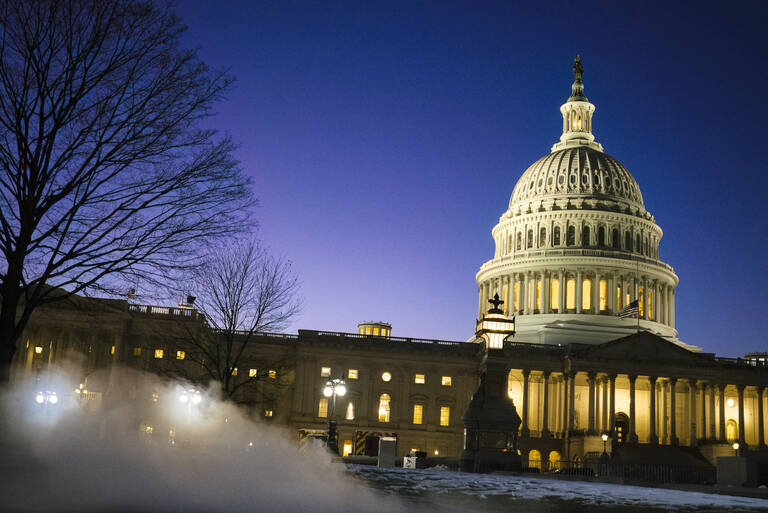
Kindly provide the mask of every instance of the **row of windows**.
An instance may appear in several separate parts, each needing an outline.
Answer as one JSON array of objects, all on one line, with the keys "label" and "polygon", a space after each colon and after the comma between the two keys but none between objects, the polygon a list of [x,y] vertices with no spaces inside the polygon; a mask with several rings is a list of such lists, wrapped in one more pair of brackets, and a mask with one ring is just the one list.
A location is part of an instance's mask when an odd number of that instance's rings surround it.
[{"label": "row of windows", "polygon": [[[414,384],[426,384],[426,376],[422,373],[416,373],[414,376]],[[331,377],[332,371],[332,367],[321,366],[320,376],[326,378]],[[353,369],[351,368],[347,370],[347,377],[351,380],[357,380],[359,375],[358,369]],[[441,376],[441,386],[452,386],[452,376]],[[382,381],[387,382],[391,381],[392,375],[389,371],[384,371],[381,375]]]},{"label": "row of windows", "polygon": [[391,329],[382,327],[380,328],[376,326],[370,327],[372,326],[360,326],[359,329],[359,334],[388,337],[391,335]]},{"label": "row of windows", "polygon": [[[637,234],[633,246],[632,235],[630,231],[624,232],[624,240],[622,246],[620,231],[616,227],[612,230],[609,238],[605,227],[599,225],[595,241],[591,236],[591,230],[589,226],[584,226],[581,231],[580,246],[591,246],[610,247],[614,249],[622,249],[658,258],[658,250],[655,239],[650,239]],[[515,251],[521,251],[524,243],[527,250],[536,247],[542,248],[547,246],[547,229],[542,227],[539,231],[538,241],[533,240],[535,233],[533,229],[528,229],[524,240],[522,232],[518,231],[514,243]],[[575,246],[577,242],[575,225],[569,225],[565,234],[565,246]],[[561,246],[561,228],[557,226],[552,229],[551,246]],[[505,245],[500,248],[500,252],[506,254],[512,252],[513,242],[513,235],[509,234]],[[504,244],[503,239],[499,246]]]},{"label": "row of windows", "polygon": [[[378,416],[378,421],[384,423],[390,422],[391,414],[391,397],[386,393],[381,395],[379,399]],[[413,411],[412,422],[415,426],[423,424],[423,420],[424,404],[417,403],[413,405]],[[440,406],[439,426],[450,426],[450,406]],[[317,416],[320,418],[327,418],[329,413],[328,410],[329,402],[327,397],[321,397],[318,403],[318,412]],[[355,420],[355,405],[353,401],[348,401],[345,411],[345,420]]]},{"label": "row of windows", "polygon": [[[543,299],[542,290],[543,284],[542,280],[530,280],[528,286],[528,306],[536,310],[542,310]],[[582,281],[581,310],[590,310],[593,306],[593,279],[586,278]],[[565,281],[565,297],[564,306],[566,310],[574,310],[576,306],[576,279],[570,278]],[[550,281],[550,310],[559,310],[560,298],[560,280],[553,277]],[[599,287],[598,301],[599,311],[608,311],[609,285],[607,280],[600,280]],[[521,296],[524,291],[524,285],[516,282],[513,286],[513,294],[512,301],[513,311],[523,310],[524,302]],[[622,294],[622,286],[617,286],[614,297],[617,310],[631,303],[630,293],[625,290]],[[654,320],[654,312],[653,308],[656,300],[655,290],[649,289],[648,294],[649,319]],[[645,292],[643,287],[638,287],[638,305],[640,318],[644,315],[645,299]],[[505,284],[503,294],[505,298],[508,292],[508,286]],[[505,313],[509,313],[505,303]]]}]

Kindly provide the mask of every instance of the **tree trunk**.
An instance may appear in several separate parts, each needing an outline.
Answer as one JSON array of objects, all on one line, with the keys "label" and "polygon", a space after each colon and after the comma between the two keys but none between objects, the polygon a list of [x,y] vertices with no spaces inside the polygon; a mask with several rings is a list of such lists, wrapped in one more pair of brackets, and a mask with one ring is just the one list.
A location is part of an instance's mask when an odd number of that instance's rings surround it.
[{"label": "tree trunk", "polygon": [[17,347],[18,332],[15,325],[16,321],[16,305],[10,306],[4,300],[2,308],[0,311],[0,387],[8,386],[10,379],[10,370]]}]

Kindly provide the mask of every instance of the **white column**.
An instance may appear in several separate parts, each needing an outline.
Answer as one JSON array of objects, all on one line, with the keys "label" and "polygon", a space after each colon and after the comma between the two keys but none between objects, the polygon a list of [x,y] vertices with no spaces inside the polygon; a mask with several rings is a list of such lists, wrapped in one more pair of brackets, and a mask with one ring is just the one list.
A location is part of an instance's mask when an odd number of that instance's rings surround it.
[{"label": "white column", "polygon": [[560,280],[559,286],[560,290],[559,297],[559,306],[558,304],[559,313],[565,313],[565,297],[566,283],[567,279],[566,277],[565,270],[561,269],[559,272],[559,282]]},{"label": "white column", "polygon": [[523,302],[523,314],[528,316],[529,312],[529,275],[529,271],[524,274],[524,281],[523,292],[521,295]]},{"label": "white column", "polygon": [[542,313],[551,313],[551,273],[545,270],[542,274]]},{"label": "white column", "polygon": [[581,270],[578,270],[576,274],[575,299],[576,313],[582,313],[582,285],[583,275]]},{"label": "white column", "polygon": [[601,277],[598,271],[595,271],[595,278],[593,284],[593,291],[592,295],[594,299],[593,312],[598,315],[600,311],[600,283]]}]

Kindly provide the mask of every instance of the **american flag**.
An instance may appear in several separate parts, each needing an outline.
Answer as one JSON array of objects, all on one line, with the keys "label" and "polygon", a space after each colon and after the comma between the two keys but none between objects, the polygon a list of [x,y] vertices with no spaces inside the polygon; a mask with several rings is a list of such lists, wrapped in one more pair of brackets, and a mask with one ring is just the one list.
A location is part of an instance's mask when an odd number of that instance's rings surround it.
[{"label": "american flag", "polygon": [[626,306],[621,309],[619,313],[619,317],[622,318],[635,317],[639,315],[639,301],[635,300],[630,303]]}]

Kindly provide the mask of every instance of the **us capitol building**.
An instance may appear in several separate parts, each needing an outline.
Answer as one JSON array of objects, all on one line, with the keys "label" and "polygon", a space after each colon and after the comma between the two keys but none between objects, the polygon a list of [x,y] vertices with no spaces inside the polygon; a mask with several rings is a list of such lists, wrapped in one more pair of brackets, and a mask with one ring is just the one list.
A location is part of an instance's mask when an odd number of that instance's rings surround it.
[{"label": "us capitol building", "polygon": [[[515,186],[508,207],[492,231],[496,253],[476,273],[479,289],[478,326],[490,320],[515,329],[489,335],[481,330],[468,342],[392,337],[392,326],[385,323],[362,323],[354,333],[301,330],[296,334],[260,334],[248,347],[235,378],[245,382],[235,398],[249,405],[254,416],[293,428],[298,440],[323,434],[330,418],[338,420],[339,446],[343,455],[375,455],[380,437],[396,437],[398,456],[416,449],[438,458],[456,458],[463,447],[463,415],[478,384],[480,362],[490,348],[501,352],[507,371],[507,392],[521,418],[518,447],[525,465],[547,471],[567,460],[575,465],[609,452],[613,460],[630,463],[679,464],[710,469],[718,456],[733,454],[732,443],[739,442],[742,452],[767,458],[765,425],[768,354],[755,354],[746,358],[722,358],[679,340],[675,325],[675,291],[679,277],[658,255],[662,231],[645,207],[637,182],[623,165],[605,153],[593,134],[594,105],[584,96],[583,68],[577,57],[571,95],[561,107],[562,134],[550,153],[529,166]],[[193,375],[198,367],[187,357],[184,336],[191,329],[205,330],[205,322],[190,303],[176,307],[143,305],[128,301],[76,297],[67,302],[40,308],[33,316],[16,353],[12,378],[17,380],[54,365],[71,353],[83,354],[81,395],[88,409],[97,409],[110,395],[110,370],[121,365],[164,375],[173,369]],[[138,382],[119,385],[131,400],[162,402],[167,399]],[[345,380],[347,392],[334,406],[322,392],[327,381],[334,378]],[[141,424],[142,434],[151,433],[152,443],[163,443],[167,429],[148,417]],[[501,313],[487,313],[496,295]]]}]

